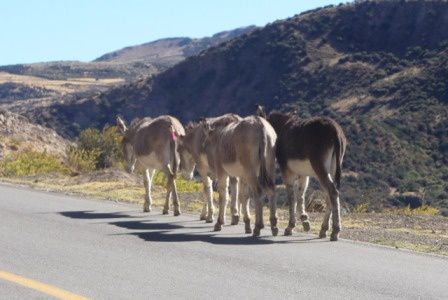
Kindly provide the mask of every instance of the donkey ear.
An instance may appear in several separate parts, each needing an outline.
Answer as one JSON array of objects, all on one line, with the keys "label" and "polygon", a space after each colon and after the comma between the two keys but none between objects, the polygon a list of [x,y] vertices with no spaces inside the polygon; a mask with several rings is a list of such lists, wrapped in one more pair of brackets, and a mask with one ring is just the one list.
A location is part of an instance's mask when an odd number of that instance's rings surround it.
[{"label": "donkey ear", "polygon": [[264,107],[259,104],[256,104],[256,115],[261,117],[266,118],[266,114],[264,108]]},{"label": "donkey ear", "polygon": [[207,121],[205,117],[201,117],[199,120],[199,124],[205,129],[208,130],[210,129],[210,125]]},{"label": "donkey ear", "polygon": [[127,131],[127,129],[126,125],[124,121],[121,117],[117,115],[116,117],[117,127],[117,131],[123,134]]}]

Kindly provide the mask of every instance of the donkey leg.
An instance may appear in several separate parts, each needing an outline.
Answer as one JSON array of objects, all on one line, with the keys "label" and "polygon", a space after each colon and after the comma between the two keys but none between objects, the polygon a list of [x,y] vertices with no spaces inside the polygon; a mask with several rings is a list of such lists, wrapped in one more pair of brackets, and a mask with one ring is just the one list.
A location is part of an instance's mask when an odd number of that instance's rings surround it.
[{"label": "donkey leg", "polygon": [[328,177],[331,184],[330,183],[329,190],[330,199],[332,206],[332,232],[330,237],[330,241],[337,241],[339,237],[339,232],[341,231],[340,210],[339,192],[336,187],[336,186],[333,181],[330,174],[328,174]]},{"label": "donkey leg", "polygon": [[243,218],[245,225],[245,232],[249,234],[252,233],[251,225],[250,224],[251,220],[250,213],[250,209],[249,204],[250,206],[250,201],[249,194],[247,188],[247,184],[242,180],[240,180],[240,187],[241,193],[240,197],[242,205],[241,207],[242,207]]},{"label": "donkey leg", "polygon": [[340,219],[339,193],[328,171],[320,160],[312,160],[311,163],[316,174],[323,188],[327,191],[329,196],[329,200],[327,203],[327,208],[321,230],[320,237],[326,236],[322,233],[328,229],[328,221],[331,213],[333,215],[332,220],[332,231],[330,239],[332,241],[337,241],[339,233],[341,228]]},{"label": "donkey leg", "polygon": [[289,182],[286,183],[287,200],[289,204],[289,223],[286,229],[285,230],[284,235],[287,236],[292,235],[292,232],[296,225],[296,214],[297,200],[294,193],[294,185]]},{"label": "donkey leg", "polygon": [[253,236],[256,237],[260,236],[261,229],[265,228],[264,227],[263,216],[263,208],[262,201],[261,197],[256,197],[252,198],[255,200],[255,228],[254,226]]},{"label": "donkey leg", "polygon": [[208,177],[207,175],[203,175],[204,173],[203,174],[200,170],[199,172],[201,175],[203,186],[203,194],[204,200],[203,198],[204,203],[202,211],[200,215],[200,220],[206,220],[207,216],[208,202],[208,197],[207,193],[208,185]]},{"label": "donkey leg", "polygon": [[207,214],[205,219],[207,224],[208,223],[212,223],[213,221],[214,207],[213,200],[212,181],[208,176],[204,176],[203,178],[204,188],[204,192],[206,199],[206,205],[208,209]]},{"label": "donkey leg", "polygon": [[238,178],[234,177],[230,177],[230,185],[229,185],[231,197],[231,214],[232,216],[231,225],[237,225],[239,222],[239,218],[238,197]]},{"label": "donkey leg", "polygon": [[203,207],[200,215],[200,220],[203,221],[201,220],[206,220],[208,206],[207,203],[207,199],[204,199]]},{"label": "donkey leg", "polygon": [[297,192],[296,194],[298,198],[298,205],[301,211],[301,215],[300,217],[304,231],[306,232],[310,231],[310,224],[308,215],[305,210],[305,194],[308,186],[309,178],[306,176],[299,176],[297,182]]},{"label": "donkey leg", "polygon": [[[270,215],[270,219],[271,231],[273,236],[277,236],[279,230],[277,226],[278,221],[277,210],[277,200],[275,192],[275,181],[273,187],[269,187],[266,193],[269,201]],[[273,150],[271,154],[267,159],[267,170],[269,174],[269,177],[274,179],[275,177],[275,153]]]},{"label": "donkey leg", "polygon": [[221,176],[218,178],[218,182],[219,204],[219,212],[217,221],[214,228],[214,231],[220,231],[222,228],[222,226],[225,222],[225,212],[227,203],[228,187],[228,177],[226,176]]},{"label": "donkey leg", "polygon": [[332,181],[329,174],[326,180],[324,180],[323,185],[325,186],[328,193],[327,206],[321,230],[319,237],[322,238],[326,236],[325,232],[329,229],[329,221],[331,215],[332,217],[332,232],[330,238],[331,241],[337,241],[338,239],[339,233],[341,229],[340,216],[339,193],[336,187]]},{"label": "donkey leg", "polygon": [[181,213],[180,209],[180,205],[178,197],[177,189],[174,175],[171,175],[170,181],[171,187],[171,193],[173,201],[174,211],[174,216],[179,216]]},{"label": "donkey leg", "polygon": [[330,200],[327,195],[326,200],[326,207],[324,215],[323,220],[319,234],[319,238],[326,238],[326,233],[329,228],[329,222],[332,210],[331,209],[331,204]]},{"label": "donkey leg", "polygon": [[165,202],[162,213],[164,214],[168,214],[169,212],[169,205],[171,197],[171,186],[169,185],[167,185],[166,190],[167,191],[166,194]]},{"label": "donkey leg", "polygon": [[165,167],[162,171],[164,172],[165,176],[167,179],[166,192],[167,190],[166,195],[164,207],[162,213],[164,214],[168,214],[169,212],[170,199],[172,194],[172,185],[171,180],[173,176],[169,167],[170,166],[165,166]]},{"label": "donkey leg", "polygon": [[277,203],[274,189],[273,189],[268,192],[269,205],[270,211],[270,219],[271,231],[273,236],[277,236],[279,230],[277,226],[278,221],[277,212],[276,214],[277,207]]},{"label": "donkey leg", "polygon": [[152,170],[146,169],[143,176],[145,191],[145,197],[143,207],[143,212],[150,212],[151,210],[152,199],[151,194],[152,178],[154,170]]},{"label": "donkey leg", "polygon": [[263,213],[263,198],[262,189],[258,182],[257,178],[255,177],[248,181],[249,183],[249,187],[250,191],[251,199],[254,199],[255,203],[255,225],[254,229],[253,234],[254,237],[258,237],[260,235],[260,231],[264,228]]}]

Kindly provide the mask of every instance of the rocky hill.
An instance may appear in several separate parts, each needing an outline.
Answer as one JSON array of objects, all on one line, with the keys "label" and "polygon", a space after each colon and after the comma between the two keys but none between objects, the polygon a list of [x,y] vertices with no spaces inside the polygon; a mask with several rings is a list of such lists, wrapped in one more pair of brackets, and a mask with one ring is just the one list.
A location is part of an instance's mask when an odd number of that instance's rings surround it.
[{"label": "rocky hill", "polygon": [[72,143],[63,138],[52,129],[46,128],[42,126],[31,123],[27,118],[4,110],[0,110],[0,159],[14,152],[21,151],[29,151],[46,152],[63,158],[66,157],[66,149]]},{"label": "rocky hill", "polygon": [[343,186],[344,200],[351,204],[368,203],[372,208],[416,202],[426,202],[448,208],[448,42],[448,3],[444,1],[364,1],[351,4],[327,7],[303,13],[286,20],[273,23],[189,58],[159,75],[108,91],[96,96],[34,112],[29,115],[72,136],[82,128],[113,122],[114,115],[119,113],[130,119],[135,116],[172,114],[184,121],[229,112],[252,114],[255,103],[263,103],[268,109],[297,110],[300,116],[323,115],[331,116],[341,123],[349,139],[348,151],[344,163],[345,174]]}]

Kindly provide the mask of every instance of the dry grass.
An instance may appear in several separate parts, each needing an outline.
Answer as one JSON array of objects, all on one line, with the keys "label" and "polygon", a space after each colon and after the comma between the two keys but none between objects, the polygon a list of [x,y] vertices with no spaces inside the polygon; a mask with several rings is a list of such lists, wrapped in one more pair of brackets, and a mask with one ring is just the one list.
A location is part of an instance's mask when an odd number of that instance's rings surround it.
[{"label": "dry grass", "polygon": [[81,88],[88,88],[92,86],[105,85],[114,85],[125,81],[121,78],[100,79],[90,78],[69,78],[66,80],[51,80],[40,77],[26,75],[22,75],[12,74],[5,72],[0,72],[0,84],[9,82],[43,88],[55,91],[63,94],[68,93],[77,92]]}]

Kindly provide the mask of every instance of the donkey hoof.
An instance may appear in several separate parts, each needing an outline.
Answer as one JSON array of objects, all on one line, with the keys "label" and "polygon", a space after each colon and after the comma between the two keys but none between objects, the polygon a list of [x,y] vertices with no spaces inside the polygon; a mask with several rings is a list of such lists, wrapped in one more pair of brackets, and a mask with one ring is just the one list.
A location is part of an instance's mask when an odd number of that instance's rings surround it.
[{"label": "donkey hoof", "polygon": [[234,215],[232,216],[231,225],[237,225],[239,222],[239,215]]},{"label": "donkey hoof", "polygon": [[167,215],[169,213],[168,210],[164,209],[162,212],[163,215]]},{"label": "donkey hoof", "polygon": [[222,229],[222,225],[220,223],[216,223],[214,227],[214,231],[221,231]]},{"label": "donkey hoof", "polygon": [[245,229],[245,233],[247,234],[251,234],[252,233],[252,229],[250,227],[246,227]]},{"label": "donkey hoof", "polygon": [[327,234],[326,236],[326,231],[322,231],[322,229],[319,234],[319,238],[321,239],[326,238]]},{"label": "donkey hoof", "polygon": [[287,236],[291,236],[292,234],[293,229],[289,227],[287,227],[284,232],[284,235]]},{"label": "donkey hoof", "polygon": [[208,223],[213,223],[214,220],[212,216],[211,218],[209,218],[205,219],[205,222]]},{"label": "donkey hoof", "polygon": [[339,233],[339,231],[333,232],[335,231],[333,231],[330,236],[330,241],[338,241]]},{"label": "donkey hoof", "polygon": [[174,212],[174,216],[178,216],[182,213],[178,210],[177,210]]},{"label": "donkey hoof", "polygon": [[253,236],[256,237],[260,236],[260,234],[262,227],[256,226],[255,227],[253,231]]},{"label": "donkey hoof", "polygon": [[272,227],[271,229],[272,233],[273,236],[277,236],[279,231],[280,230],[276,227]]},{"label": "donkey hoof", "polygon": [[149,207],[144,207],[143,210],[143,212],[150,212],[151,210],[151,208]]},{"label": "donkey hoof", "polygon": [[309,221],[303,221],[302,223],[304,231],[307,232],[311,231],[310,230],[310,225]]},{"label": "donkey hoof", "polygon": [[338,241],[338,234],[331,234],[330,239],[330,241]]},{"label": "donkey hoof", "polygon": [[207,219],[205,215],[201,215],[200,217],[200,221],[206,220]]}]

